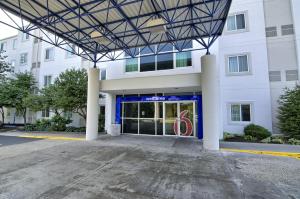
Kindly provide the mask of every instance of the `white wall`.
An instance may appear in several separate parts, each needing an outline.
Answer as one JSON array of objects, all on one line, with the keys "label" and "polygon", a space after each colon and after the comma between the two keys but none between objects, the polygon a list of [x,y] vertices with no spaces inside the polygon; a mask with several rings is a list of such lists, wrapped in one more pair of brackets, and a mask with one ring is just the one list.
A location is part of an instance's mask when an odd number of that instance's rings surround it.
[{"label": "white wall", "polygon": [[[219,40],[219,65],[220,63],[222,102],[224,131],[235,133],[242,133],[245,126],[249,124],[244,122],[236,123],[231,123],[229,115],[230,115],[229,106],[230,103],[250,103],[252,106],[252,120],[250,123],[261,125],[268,129],[272,130],[271,115],[270,93],[270,89],[268,75],[268,63],[266,46],[264,17],[263,2],[260,0],[234,0],[229,13],[234,13],[245,12],[247,17],[246,22],[248,22],[246,31],[239,33],[230,33],[225,31],[225,34]],[[250,74],[237,76],[231,76],[226,73],[227,61],[226,57],[229,55],[244,54],[244,53],[249,55]]]}]

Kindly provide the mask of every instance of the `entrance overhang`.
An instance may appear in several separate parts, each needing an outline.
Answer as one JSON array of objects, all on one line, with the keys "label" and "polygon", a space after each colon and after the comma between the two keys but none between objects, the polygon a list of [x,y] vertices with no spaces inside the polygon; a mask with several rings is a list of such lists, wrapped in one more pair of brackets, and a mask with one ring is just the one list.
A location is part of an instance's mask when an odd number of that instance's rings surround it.
[{"label": "entrance overhang", "polygon": [[196,73],[192,74],[168,75],[163,76],[145,77],[132,78],[116,79],[106,80],[100,82],[100,91],[105,92],[116,94],[137,94],[157,93],[161,92],[165,93],[170,92],[170,93],[181,92],[197,92],[201,90],[201,77],[200,73]]},{"label": "entrance overhang", "polygon": [[[133,0],[129,1],[125,0],[92,0],[88,1],[84,0],[46,0],[42,1],[36,0],[0,0],[0,7],[6,15],[6,20],[12,20],[8,22],[1,17],[0,22],[52,44],[76,54],[94,62],[115,60],[124,58],[124,51],[129,58],[138,56],[138,48],[149,48],[153,54],[157,54],[164,53],[164,47],[167,45],[173,45],[178,51],[182,51],[190,40],[196,41],[202,46],[197,50],[204,49],[208,50],[214,42],[222,33],[232,0],[139,0]],[[42,31],[42,35],[35,35],[33,31],[38,29]],[[70,49],[72,43],[77,45],[79,49]],[[11,14],[18,16],[22,20],[14,20]],[[52,33],[56,38],[50,38],[47,32]],[[151,48],[152,45],[157,45],[157,48]]]}]

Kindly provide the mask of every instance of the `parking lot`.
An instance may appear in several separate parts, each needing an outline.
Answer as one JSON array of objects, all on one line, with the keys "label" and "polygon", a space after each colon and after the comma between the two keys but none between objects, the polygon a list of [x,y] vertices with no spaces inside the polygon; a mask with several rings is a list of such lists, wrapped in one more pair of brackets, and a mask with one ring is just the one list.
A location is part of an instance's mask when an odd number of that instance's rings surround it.
[{"label": "parking lot", "polygon": [[171,198],[181,199],[218,198],[300,198],[300,160],[286,157],[279,157],[226,152],[207,152],[202,150],[201,144],[198,140],[192,139],[158,137],[138,136],[122,136],[116,137],[100,136],[99,140],[90,142],[80,141],[36,139],[2,136],[0,134],[0,198],[78,198],[129,199],[136,198],[141,199],[160,198],[164,199]]}]

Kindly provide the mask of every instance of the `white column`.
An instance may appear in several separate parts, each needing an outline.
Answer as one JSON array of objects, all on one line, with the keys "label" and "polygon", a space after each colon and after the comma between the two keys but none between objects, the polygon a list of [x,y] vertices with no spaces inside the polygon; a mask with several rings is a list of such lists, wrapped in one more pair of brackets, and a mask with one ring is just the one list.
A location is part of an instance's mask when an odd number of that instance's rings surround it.
[{"label": "white column", "polygon": [[98,124],[99,104],[99,69],[95,68],[89,68],[88,73],[88,88],[87,105],[87,109],[86,130],[86,140],[96,140],[98,136]]},{"label": "white column", "polygon": [[220,107],[220,102],[219,75],[218,67],[216,61],[216,55],[206,55],[201,57],[202,74],[201,77],[202,84],[203,112],[203,145],[204,149],[211,150],[219,150],[219,139],[221,127],[220,114],[221,114]]},{"label": "white column", "polygon": [[116,103],[116,95],[109,93],[106,96],[106,101],[105,124],[105,128],[108,134],[112,135],[111,129],[111,125],[115,123],[115,119]]}]

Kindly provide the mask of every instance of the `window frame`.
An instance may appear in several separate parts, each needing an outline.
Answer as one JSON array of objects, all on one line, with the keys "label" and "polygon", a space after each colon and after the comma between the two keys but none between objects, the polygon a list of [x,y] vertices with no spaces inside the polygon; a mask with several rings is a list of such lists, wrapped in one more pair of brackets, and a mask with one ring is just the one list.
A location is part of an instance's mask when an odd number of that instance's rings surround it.
[{"label": "window frame", "polygon": [[[0,45],[0,52],[4,51],[2,52],[5,52],[7,49],[7,41],[3,41],[5,42],[1,42]],[[1,50],[1,48],[2,48],[2,49]]]},{"label": "window frame", "polygon": [[[48,62],[46,61],[54,61],[55,53],[54,47],[49,47],[45,49],[44,60],[44,61]],[[52,54],[53,57],[51,58],[50,56],[47,60],[47,57],[46,59],[47,53],[48,50],[52,50],[53,51]],[[51,55],[50,53],[49,56]]]},{"label": "window frame", "polygon": [[[232,102],[228,103],[227,107],[228,113],[228,117],[227,115],[228,123],[230,124],[234,124],[232,125],[236,124],[239,125],[239,124],[243,125],[252,123],[254,122],[253,109],[254,111],[253,102],[248,102],[244,101],[246,102]],[[242,121],[242,105],[249,105],[250,107],[250,121]],[[232,106],[235,105],[239,105],[239,114],[240,120],[238,121],[233,121],[232,119],[232,115],[231,110],[232,112]]]},{"label": "window frame", "polygon": [[[44,79],[43,86],[43,87],[47,87],[51,85],[52,83],[52,75],[44,75],[43,81]],[[50,78],[50,82],[49,80]]]},{"label": "window frame", "polygon": [[13,42],[12,49],[15,50],[17,49],[17,45],[18,39],[13,39]]},{"label": "window frame", "polygon": [[[165,51],[161,54],[146,53],[141,56],[141,50],[144,48],[138,48],[138,52],[135,58],[126,58],[126,55],[124,55],[125,59],[123,63],[123,73],[128,74],[140,73],[155,72],[162,71],[173,70],[175,69],[180,70],[188,68],[193,67],[193,53],[189,50],[193,49],[193,40],[191,40],[192,44],[192,48],[186,48],[184,49],[180,52],[173,46],[173,47],[172,51]],[[157,70],[158,62],[158,56],[164,54],[169,54],[172,53],[173,59],[173,67],[170,69],[165,69]],[[147,71],[141,71],[141,58],[144,56],[155,56],[155,70]],[[191,66],[189,66],[177,67],[176,60],[177,62],[177,53],[182,53],[183,52],[187,52],[191,53],[191,62],[192,62]],[[138,69],[137,71],[126,71],[126,60],[128,59],[137,59]],[[158,47],[158,45],[155,45],[155,52],[157,51]]]},{"label": "window frame", "polygon": [[[250,53],[241,53],[239,54],[234,54],[226,55],[226,75],[229,76],[237,76],[248,75],[252,75],[252,70],[251,57]],[[230,72],[230,68],[229,70],[230,65],[229,60],[231,57],[236,57],[237,59],[238,68],[238,72]],[[239,57],[243,57],[241,56],[245,56],[247,57],[247,61],[248,71],[244,71],[240,72],[240,68]]]},{"label": "window frame", "polygon": [[23,42],[28,41],[29,41],[30,35],[27,33],[22,33],[22,40]]},{"label": "window frame", "polygon": [[50,116],[50,109],[48,108],[44,109],[40,112],[42,112],[41,115],[42,118],[49,118]]},{"label": "window frame", "polygon": [[[106,68],[102,68],[101,70],[100,68],[100,80],[102,81],[107,79],[107,72]],[[102,75],[103,71],[105,74],[105,79],[102,79]]]},{"label": "window frame", "polygon": [[237,27],[236,28],[235,30],[229,30],[228,27],[228,20],[227,21],[226,19],[226,25],[225,23],[226,28],[224,28],[224,32],[228,34],[241,33],[250,31],[249,30],[249,24],[248,15],[248,11],[240,11],[242,12],[237,12],[231,13],[229,14],[227,18],[228,19],[229,16],[230,17],[235,16],[235,22],[235,26],[237,26],[237,16],[236,18],[237,15],[239,15],[243,14],[244,16],[245,28],[243,29],[237,29]]},{"label": "window frame", "polygon": [[[20,53],[20,57],[19,61],[20,65],[27,65],[28,63],[28,53],[26,52],[24,53]],[[22,58],[22,55],[26,55],[26,62],[21,62]]]}]

